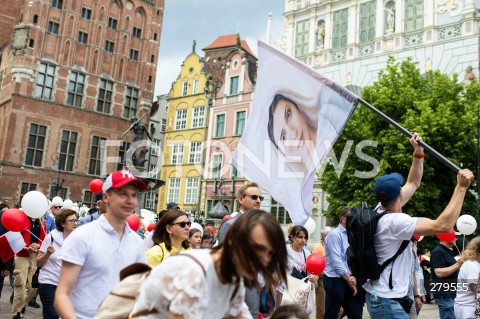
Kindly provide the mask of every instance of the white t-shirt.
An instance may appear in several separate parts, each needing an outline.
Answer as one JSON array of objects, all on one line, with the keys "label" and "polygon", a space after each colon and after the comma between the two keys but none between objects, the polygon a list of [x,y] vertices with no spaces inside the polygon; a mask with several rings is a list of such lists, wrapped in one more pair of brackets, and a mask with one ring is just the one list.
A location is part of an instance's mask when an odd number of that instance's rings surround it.
[{"label": "white t-shirt", "polygon": [[235,285],[221,283],[217,275],[209,249],[197,249],[184,253],[194,256],[203,266],[206,272],[206,276],[200,266],[188,257],[180,255],[171,257],[162,262],[159,266],[155,267],[142,285],[139,296],[132,313],[155,308],[160,313],[138,317],[143,319],[164,318],[169,318],[169,309],[174,313],[183,315],[185,319],[200,319],[223,318],[229,315],[235,316],[243,310],[245,288],[242,281],[234,300],[230,300],[235,288]]},{"label": "white t-shirt", "polygon": [[97,308],[112,289],[119,281],[119,273],[123,268],[136,262],[146,263],[145,252],[141,238],[126,224],[124,234],[121,240],[103,214],[96,220],[78,228],[69,235],[64,242],[60,258],[65,261],[82,266],[76,283],[72,293],[71,299],[78,319],[89,319],[93,318]]},{"label": "white t-shirt", "polygon": [[53,245],[55,249],[55,253],[51,254],[40,270],[38,279],[39,283],[44,284],[49,284],[57,286],[62,262],[60,258],[61,249],[64,242],[63,233],[54,228],[50,233],[46,235],[39,250],[43,253],[46,253],[48,247],[53,240]]},{"label": "white t-shirt", "polygon": [[[287,274],[291,275],[293,268],[295,267],[298,271],[303,272],[307,272],[306,267],[306,258],[310,255],[310,251],[309,251],[305,248],[304,247],[302,252],[297,252],[292,248],[291,244],[287,244],[286,246],[287,250],[288,263],[287,264]],[[285,285],[286,284],[282,282],[277,288],[279,292],[283,293]]]},{"label": "white t-shirt", "polygon": [[460,269],[457,279],[461,286],[460,289],[464,290],[469,289],[465,291],[461,291],[457,292],[455,300],[455,304],[461,305],[465,305],[475,307],[476,299],[476,294],[469,288],[467,284],[474,283],[476,284],[479,276],[480,270],[480,262],[473,260],[468,260],[463,263]]},{"label": "white t-shirt", "polygon": [[[403,240],[410,240],[413,234],[418,219],[403,213],[389,213],[382,217],[377,224],[377,228],[374,239],[374,246],[376,251],[378,263],[381,264],[391,257],[397,252],[401,245]],[[389,264],[382,273],[379,279],[374,281],[369,280],[363,285],[364,289],[368,292],[376,291],[377,295],[384,298],[400,298],[406,296],[408,291],[410,275],[413,271],[412,267],[413,263],[412,244],[411,241],[406,249],[398,256],[394,262]],[[393,290],[389,286],[389,279],[392,271],[392,278]]]}]

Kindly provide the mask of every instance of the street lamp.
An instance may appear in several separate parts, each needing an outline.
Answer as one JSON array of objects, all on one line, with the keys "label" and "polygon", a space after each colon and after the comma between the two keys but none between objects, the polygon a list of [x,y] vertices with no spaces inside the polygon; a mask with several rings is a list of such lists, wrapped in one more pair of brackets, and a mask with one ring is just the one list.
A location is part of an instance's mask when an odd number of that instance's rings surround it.
[{"label": "street lamp", "polygon": [[66,181],[62,178],[61,180],[60,177],[61,170],[60,168],[59,161],[58,163],[59,158],[58,154],[52,154],[51,158],[53,162],[52,166],[54,167],[56,166],[58,170],[57,177],[58,178],[52,178],[51,181],[53,185],[53,188],[55,192],[55,196],[58,196],[59,191],[62,189],[64,181]]}]

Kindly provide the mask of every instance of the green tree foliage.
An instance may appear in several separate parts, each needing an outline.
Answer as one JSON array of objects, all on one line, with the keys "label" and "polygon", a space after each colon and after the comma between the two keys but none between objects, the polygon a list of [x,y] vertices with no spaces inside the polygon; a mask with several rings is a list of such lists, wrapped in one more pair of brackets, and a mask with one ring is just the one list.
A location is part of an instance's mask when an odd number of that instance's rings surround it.
[{"label": "green tree foliage", "polygon": [[[424,141],[457,165],[476,171],[477,152],[476,125],[478,117],[478,104],[480,100],[480,85],[476,80],[467,86],[459,82],[456,74],[452,78],[435,70],[422,75],[414,62],[409,60],[398,63],[390,56],[386,69],[379,73],[378,80],[372,85],[364,88],[362,98],[410,131],[420,133]],[[399,172],[406,180],[412,160],[413,148],[405,135],[360,103],[332,150],[334,154],[330,153],[331,161],[325,161],[319,171],[321,186],[328,194],[329,209],[324,214],[332,221],[337,221],[341,208],[347,205],[357,205],[364,201],[373,206],[377,203],[373,191],[374,179],[386,173]],[[427,153],[425,159],[422,184],[410,202],[404,207],[404,211],[412,215],[436,218],[447,205],[456,183],[456,174],[442,163]],[[473,193],[476,189],[472,186],[461,212],[476,216],[476,201]],[[359,154],[370,156],[379,162],[378,173],[371,173],[375,168],[371,160],[361,159],[355,151],[366,139],[377,146],[364,146]],[[359,172],[370,172],[369,178],[358,178]],[[342,151],[345,162],[341,161]]]}]

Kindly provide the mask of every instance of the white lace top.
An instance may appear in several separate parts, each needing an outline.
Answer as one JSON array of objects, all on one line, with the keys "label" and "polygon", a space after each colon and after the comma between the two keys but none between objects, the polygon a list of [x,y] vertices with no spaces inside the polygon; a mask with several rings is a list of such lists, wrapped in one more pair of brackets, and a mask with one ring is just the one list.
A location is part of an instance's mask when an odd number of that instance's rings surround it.
[{"label": "white lace top", "polygon": [[144,310],[157,309],[159,313],[140,317],[144,319],[163,318],[168,318],[170,312],[181,315],[186,319],[201,319],[222,318],[230,316],[236,316],[241,313],[244,300],[245,289],[242,281],[235,298],[230,300],[236,286],[221,283],[214,268],[213,261],[208,249],[196,249],[186,253],[194,256],[203,266],[206,272],[206,277],[200,265],[190,258],[180,255],[169,258],[153,269],[150,275],[143,284],[140,290],[140,294],[132,312],[135,313]]}]

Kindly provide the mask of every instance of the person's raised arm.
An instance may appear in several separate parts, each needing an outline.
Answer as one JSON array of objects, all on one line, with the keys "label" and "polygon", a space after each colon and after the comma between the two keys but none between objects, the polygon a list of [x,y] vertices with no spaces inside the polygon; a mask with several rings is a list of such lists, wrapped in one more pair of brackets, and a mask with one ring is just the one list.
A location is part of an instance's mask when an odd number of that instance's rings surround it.
[{"label": "person's raised arm", "polygon": [[413,133],[412,137],[410,138],[410,142],[414,148],[414,153],[412,163],[407,180],[405,184],[402,188],[402,201],[401,206],[403,207],[411,198],[420,185],[422,179],[423,173],[424,151],[423,147],[417,143],[422,139],[418,133]]},{"label": "person's raised arm", "polygon": [[80,272],[81,266],[69,262],[63,261],[58,284],[55,294],[55,299],[54,304],[58,314],[62,319],[76,319],[76,316],[73,305],[71,301],[71,295],[74,288]]},{"label": "person's raised arm", "polygon": [[442,233],[449,232],[456,222],[458,218],[464,201],[465,195],[471,182],[473,181],[474,177],[473,173],[467,169],[460,170],[457,175],[457,184],[449,203],[440,215],[434,220],[427,218],[418,217],[413,236],[422,236],[434,235],[438,233]]}]

